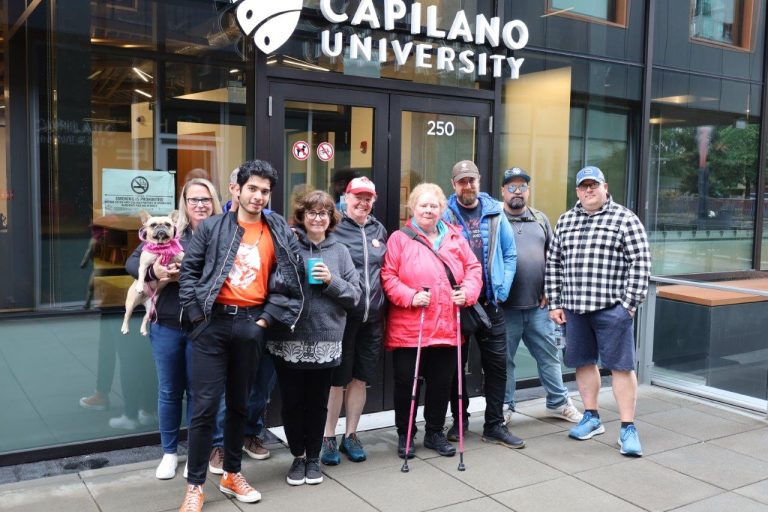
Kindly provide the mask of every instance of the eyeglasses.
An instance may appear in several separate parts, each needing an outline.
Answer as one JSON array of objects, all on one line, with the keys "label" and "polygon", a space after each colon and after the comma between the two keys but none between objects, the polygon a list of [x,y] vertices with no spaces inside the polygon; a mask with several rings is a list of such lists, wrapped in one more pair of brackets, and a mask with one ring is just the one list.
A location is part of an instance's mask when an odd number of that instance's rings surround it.
[{"label": "eyeglasses", "polygon": [[588,184],[580,184],[576,187],[582,191],[591,190],[595,190],[601,186],[601,182],[592,181],[594,182],[592,182]]},{"label": "eyeglasses", "polygon": [[308,211],[306,212],[306,216],[310,219],[316,220],[319,219],[325,219],[329,218],[329,212],[325,210],[321,210],[323,211]]},{"label": "eyeglasses", "polygon": [[522,184],[518,185],[509,185],[506,190],[510,193],[514,193],[517,191],[524,193],[529,189],[529,185],[525,184]]},{"label": "eyeglasses", "polygon": [[207,206],[211,204],[212,200],[212,198],[208,197],[197,197],[195,198],[187,198],[186,201],[190,206],[194,206],[199,205]]}]

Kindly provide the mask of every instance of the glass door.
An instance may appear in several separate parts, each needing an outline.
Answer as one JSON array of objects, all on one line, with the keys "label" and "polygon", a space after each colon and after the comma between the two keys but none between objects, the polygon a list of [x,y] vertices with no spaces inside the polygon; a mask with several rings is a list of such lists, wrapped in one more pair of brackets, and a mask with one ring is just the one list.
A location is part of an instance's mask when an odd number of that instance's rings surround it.
[{"label": "glass door", "polygon": [[[272,195],[273,208],[290,218],[293,212],[293,202],[297,196],[308,190],[320,189],[328,192],[336,199],[338,209],[345,209],[343,194],[348,182],[354,177],[367,176],[376,183],[379,197],[386,197],[386,170],[387,96],[382,94],[370,94],[314,87],[280,84],[271,84],[273,110],[271,126],[271,161],[281,172],[283,181],[278,188],[281,192]],[[382,219],[386,201],[378,201],[373,214]]]},{"label": "glass door", "polygon": [[456,162],[467,159],[476,162],[483,176],[482,188],[489,191],[489,174],[490,155],[489,146],[490,104],[481,102],[461,102],[404,96],[393,96],[390,102],[390,125],[391,129],[389,177],[390,190],[398,191],[389,195],[389,209],[388,226],[394,230],[403,225],[410,214],[406,206],[411,190],[421,182],[431,182],[440,185],[447,196],[453,193],[451,182],[451,169]]}]

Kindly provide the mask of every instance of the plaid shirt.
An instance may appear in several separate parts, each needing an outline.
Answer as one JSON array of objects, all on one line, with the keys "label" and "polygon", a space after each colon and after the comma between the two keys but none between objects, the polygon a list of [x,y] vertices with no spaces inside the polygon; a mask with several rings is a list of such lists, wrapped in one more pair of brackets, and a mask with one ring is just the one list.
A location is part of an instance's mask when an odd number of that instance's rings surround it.
[{"label": "plaid shirt", "polygon": [[645,230],[637,216],[630,210],[616,203],[608,195],[608,200],[596,214],[589,215],[579,202],[570,210],[561,215],[557,223],[555,236],[550,245],[546,265],[545,288],[550,310],[566,308],[578,314],[596,311],[621,303],[625,308],[634,310],[646,297],[651,266],[649,246]]}]

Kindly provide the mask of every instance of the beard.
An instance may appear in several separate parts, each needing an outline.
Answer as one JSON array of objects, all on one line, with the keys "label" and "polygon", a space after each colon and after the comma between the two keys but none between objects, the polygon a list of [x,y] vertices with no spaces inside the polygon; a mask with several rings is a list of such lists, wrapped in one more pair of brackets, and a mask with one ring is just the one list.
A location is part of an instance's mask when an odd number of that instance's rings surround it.
[{"label": "beard", "polygon": [[514,210],[518,210],[524,208],[525,206],[525,199],[521,197],[512,197],[507,203],[507,204],[510,208]]},{"label": "beard", "polygon": [[470,206],[474,204],[477,199],[478,195],[473,191],[466,191],[458,195],[458,199],[461,204],[465,206]]}]

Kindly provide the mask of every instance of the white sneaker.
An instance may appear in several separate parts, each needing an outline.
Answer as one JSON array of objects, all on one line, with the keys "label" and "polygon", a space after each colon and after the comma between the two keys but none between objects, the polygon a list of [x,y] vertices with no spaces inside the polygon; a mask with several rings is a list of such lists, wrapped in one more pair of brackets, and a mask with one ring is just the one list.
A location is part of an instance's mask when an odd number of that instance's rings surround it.
[{"label": "white sneaker", "polygon": [[178,458],[177,454],[172,454],[168,453],[163,456],[161,461],[156,470],[156,478],[163,480],[172,479],[175,475],[176,470],[178,465]]},{"label": "white sneaker", "polygon": [[142,409],[139,409],[138,414],[138,422],[143,426],[149,426],[157,423],[157,417],[155,414],[146,412]]},{"label": "white sneaker", "polygon": [[135,430],[138,426],[138,421],[130,418],[124,414],[119,417],[111,418],[109,421],[109,427],[116,429]]},{"label": "white sneaker", "polygon": [[514,410],[509,407],[509,404],[504,404],[503,407],[503,414],[504,424],[505,426],[509,425],[512,421]]},{"label": "white sneaker", "polygon": [[570,399],[563,405],[553,409],[547,407],[547,416],[553,417],[575,423],[579,423],[582,419],[583,415],[573,404]]}]

